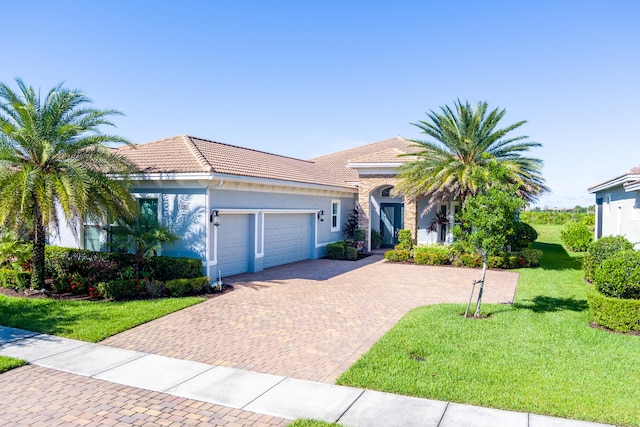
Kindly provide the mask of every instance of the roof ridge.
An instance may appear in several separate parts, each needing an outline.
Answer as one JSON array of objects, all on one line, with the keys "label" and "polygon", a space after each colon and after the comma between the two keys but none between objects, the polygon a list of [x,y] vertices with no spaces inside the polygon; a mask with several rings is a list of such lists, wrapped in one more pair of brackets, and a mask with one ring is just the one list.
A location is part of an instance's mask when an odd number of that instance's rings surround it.
[{"label": "roof ridge", "polygon": [[360,145],[335,152],[315,157],[311,160],[319,159],[325,157],[334,156],[354,150],[358,150],[363,149],[366,147],[373,146],[379,144],[381,145],[395,139],[400,139],[409,142],[407,139],[399,135],[394,137],[388,138],[384,140],[379,141],[363,145]]},{"label": "roof ridge", "polygon": [[188,135],[182,134],[181,138],[197,161],[203,169],[207,172],[215,172],[214,168],[206,159],[199,149],[195,145],[191,139]]},{"label": "roof ridge", "polygon": [[283,155],[264,151],[246,147],[220,142],[198,137],[183,135],[191,139],[192,138],[207,142],[218,144],[226,146],[250,151],[277,157],[289,159],[312,164],[315,163],[312,161]]}]

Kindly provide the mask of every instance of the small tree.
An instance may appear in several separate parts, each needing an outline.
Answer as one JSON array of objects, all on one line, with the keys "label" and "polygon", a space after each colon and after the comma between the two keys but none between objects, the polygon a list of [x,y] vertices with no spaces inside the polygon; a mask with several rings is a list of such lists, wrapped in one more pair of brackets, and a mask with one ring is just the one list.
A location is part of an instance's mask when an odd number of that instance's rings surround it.
[{"label": "small tree", "polygon": [[474,250],[483,257],[482,277],[479,281],[480,285],[474,317],[480,317],[481,303],[489,255],[502,250],[507,242],[508,237],[514,233],[517,212],[525,205],[525,201],[512,195],[517,194],[511,186],[499,185],[497,183],[481,194],[469,197],[462,208],[461,219],[466,228],[455,226],[453,235],[465,246]]},{"label": "small tree", "polygon": [[156,251],[160,249],[162,243],[172,243],[180,238],[174,231],[167,227],[162,226],[157,219],[147,215],[141,214],[133,220],[117,219],[117,226],[112,228],[113,238],[111,246],[117,250],[122,250],[126,251],[133,250],[135,257],[136,276],[139,276],[143,269],[145,256],[153,255]]}]

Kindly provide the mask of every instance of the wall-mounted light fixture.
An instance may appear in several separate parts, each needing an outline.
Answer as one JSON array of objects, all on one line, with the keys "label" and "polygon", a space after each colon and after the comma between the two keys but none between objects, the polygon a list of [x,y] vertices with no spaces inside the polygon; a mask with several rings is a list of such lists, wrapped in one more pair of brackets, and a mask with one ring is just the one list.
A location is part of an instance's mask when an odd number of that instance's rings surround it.
[{"label": "wall-mounted light fixture", "polygon": [[216,227],[220,225],[219,211],[217,210],[212,210],[210,214],[210,221]]},{"label": "wall-mounted light fixture", "polygon": [[317,214],[317,218],[321,221],[324,221],[324,210],[320,210]]}]

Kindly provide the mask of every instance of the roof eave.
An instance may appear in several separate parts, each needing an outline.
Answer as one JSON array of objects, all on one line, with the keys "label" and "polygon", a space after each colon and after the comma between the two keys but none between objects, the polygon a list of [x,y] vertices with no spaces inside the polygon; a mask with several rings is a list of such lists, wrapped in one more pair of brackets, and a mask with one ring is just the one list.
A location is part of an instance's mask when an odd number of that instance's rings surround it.
[{"label": "roof eave", "polygon": [[597,192],[625,184],[626,182],[640,180],[640,174],[626,174],[628,175],[623,175],[615,178],[611,180],[605,182],[588,188],[587,191],[592,194]]}]

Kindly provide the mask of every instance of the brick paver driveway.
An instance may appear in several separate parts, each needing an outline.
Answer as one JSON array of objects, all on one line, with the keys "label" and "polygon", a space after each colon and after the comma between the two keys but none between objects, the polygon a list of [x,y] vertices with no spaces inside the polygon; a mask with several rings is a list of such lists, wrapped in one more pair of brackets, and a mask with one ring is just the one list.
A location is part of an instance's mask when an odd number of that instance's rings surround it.
[{"label": "brick paver driveway", "polygon": [[[479,278],[480,270],[448,267],[434,267],[385,263],[379,254],[356,262],[325,260],[311,260],[268,269],[262,272],[235,276],[224,281],[235,285],[234,291],[148,323],[105,340],[104,344],[189,360],[315,381],[332,382],[411,309],[423,305],[448,302],[459,303],[468,301],[472,280]],[[513,299],[518,278],[517,272],[488,271],[483,301],[489,303],[511,303]]]}]

